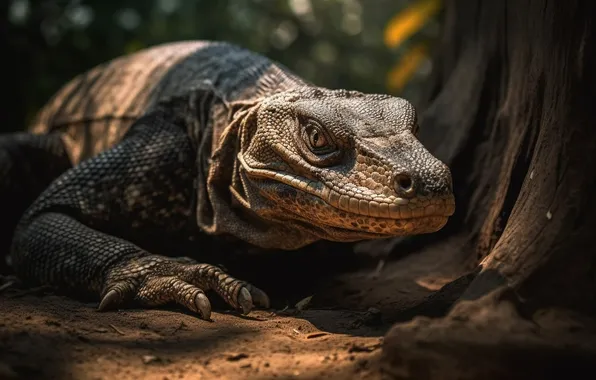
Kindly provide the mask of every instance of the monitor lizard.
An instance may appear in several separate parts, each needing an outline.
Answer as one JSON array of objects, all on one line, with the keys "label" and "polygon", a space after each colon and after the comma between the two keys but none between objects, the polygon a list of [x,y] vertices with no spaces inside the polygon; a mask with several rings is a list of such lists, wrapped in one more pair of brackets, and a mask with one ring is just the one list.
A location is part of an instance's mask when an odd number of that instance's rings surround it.
[{"label": "monitor lizard", "polygon": [[[247,313],[256,306],[269,307],[266,292],[225,272],[219,267],[201,261],[205,235],[211,239],[228,237],[262,249],[293,250],[323,239],[344,242],[437,232],[455,211],[450,170],[417,140],[417,113],[410,102],[394,96],[315,86],[268,58],[227,42],[185,41],[156,46],[106,62],[71,80],[49,101],[26,132],[2,135],[0,143],[1,188],[12,188],[28,204],[15,228],[9,258],[16,274],[27,284],[44,284],[94,295],[102,311],[133,304],[151,307],[174,301],[209,320],[212,306],[204,291],[213,290],[239,312]],[[173,246],[187,246],[185,257],[172,257]]]}]

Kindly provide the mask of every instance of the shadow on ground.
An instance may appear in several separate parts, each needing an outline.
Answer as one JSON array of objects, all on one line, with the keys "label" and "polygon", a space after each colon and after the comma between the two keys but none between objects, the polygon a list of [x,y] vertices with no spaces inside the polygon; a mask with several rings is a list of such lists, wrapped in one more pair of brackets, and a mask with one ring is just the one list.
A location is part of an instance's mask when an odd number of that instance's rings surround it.
[{"label": "shadow on ground", "polygon": [[[245,278],[273,295],[273,309],[264,311],[253,311],[248,318],[229,311],[212,297],[213,305],[218,312],[213,313],[211,322],[201,320],[189,313],[176,308],[153,310],[129,309],[103,313],[96,312],[96,303],[85,303],[55,294],[34,294],[13,289],[6,290],[0,294],[0,309],[3,319],[0,323],[0,378],[75,378],[80,379],[125,378],[324,378],[383,377],[379,362],[382,338],[395,321],[409,319],[415,313],[427,314],[442,313],[458,294],[450,291],[436,292],[444,285],[463,275],[464,264],[455,254],[447,255],[430,247],[417,254],[384,261],[380,258],[346,256],[342,262],[340,253],[331,254],[329,259],[313,256],[295,256],[261,265],[255,260],[250,268],[259,268]],[[311,301],[303,311],[296,310],[295,302],[312,295]],[[459,242],[452,243],[456,253]]]},{"label": "shadow on ground", "polygon": [[[312,310],[291,316],[280,315],[269,311],[254,311],[249,319],[229,313],[213,313],[213,322],[203,321],[194,316],[173,310],[125,310],[99,314],[91,305],[54,295],[35,296],[29,295],[15,297],[13,292],[2,295],[0,310],[4,318],[0,325],[0,378],[78,378],[82,379],[121,378],[241,378],[270,378],[274,376],[307,378],[336,377],[342,373],[354,375],[380,375],[376,365],[383,331],[365,326],[350,327],[357,319],[357,313],[342,311]],[[318,321],[323,325],[333,320],[337,326],[346,326],[345,331],[356,331],[365,336],[354,336],[344,333],[330,333],[318,328],[308,320]]]}]

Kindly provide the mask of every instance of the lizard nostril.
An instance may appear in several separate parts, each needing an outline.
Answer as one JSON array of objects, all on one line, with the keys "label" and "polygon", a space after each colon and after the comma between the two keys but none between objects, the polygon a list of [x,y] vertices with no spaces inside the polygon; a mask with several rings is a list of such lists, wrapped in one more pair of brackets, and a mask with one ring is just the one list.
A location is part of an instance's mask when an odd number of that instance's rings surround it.
[{"label": "lizard nostril", "polygon": [[414,188],[414,182],[409,174],[401,173],[395,177],[394,183],[395,189],[398,195],[406,197],[413,197],[415,189]]}]

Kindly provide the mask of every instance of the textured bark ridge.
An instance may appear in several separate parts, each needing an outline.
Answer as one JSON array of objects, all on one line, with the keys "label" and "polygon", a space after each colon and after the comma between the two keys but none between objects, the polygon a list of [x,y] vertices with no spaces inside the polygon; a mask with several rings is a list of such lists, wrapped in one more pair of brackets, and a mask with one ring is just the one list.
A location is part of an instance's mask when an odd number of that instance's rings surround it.
[{"label": "textured bark ridge", "polygon": [[[471,281],[459,282],[464,285],[446,287],[417,310],[431,310],[436,299],[459,299],[446,316],[435,319],[419,317],[408,323],[394,326],[386,337],[384,351],[387,370],[398,378],[512,378],[535,374],[555,376],[569,369],[594,368],[596,349],[584,344],[596,341],[593,328],[596,303],[596,245],[593,232],[596,227],[596,175],[596,135],[594,110],[596,63],[595,25],[596,3],[578,0],[569,2],[517,0],[513,1],[463,0],[446,2],[443,39],[434,59],[434,75],[430,82],[427,102],[423,106],[421,139],[437,157],[450,164],[453,174],[457,207],[456,213],[436,242],[448,251],[453,236],[463,237],[466,250],[455,254],[463,262],[462,273],[477,266],[477,276]],[[536,320],[545,315],[551,316],[548,322]],[[558,364],[557,370],[552,369],[554,359]]]}]

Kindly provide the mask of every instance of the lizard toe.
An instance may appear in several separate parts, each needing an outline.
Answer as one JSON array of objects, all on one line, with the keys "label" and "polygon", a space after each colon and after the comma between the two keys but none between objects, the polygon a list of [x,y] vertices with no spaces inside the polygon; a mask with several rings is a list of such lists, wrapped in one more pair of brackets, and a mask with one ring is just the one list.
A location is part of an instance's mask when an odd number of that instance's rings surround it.
[{"label": "lizard toe", "polygon": [[253,309],[255,305],[266,308],[269,308],[269,299],[265,292],[246,282],[237,279],[226,273],[219,267],[209,264],[198,264],[196,265],[187,265],[181,275],[182,278],[189,283],[194,284],[204,289],[212,289],[231,306],[239,311],[243,314],[247,314]]},{"label": "lizard toe", "polygon": [[202,289],[194,285],[180,279],[174,276],[155,276],[147,279],[140,289],[136,298],[143,304],[149,306],[156,306],[174,302],[200,315],[202,319],[210,320],[211,312],[211,306],[207,297]]}]

